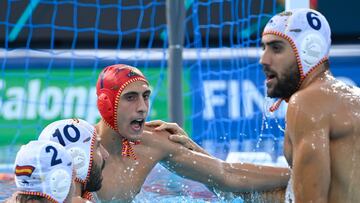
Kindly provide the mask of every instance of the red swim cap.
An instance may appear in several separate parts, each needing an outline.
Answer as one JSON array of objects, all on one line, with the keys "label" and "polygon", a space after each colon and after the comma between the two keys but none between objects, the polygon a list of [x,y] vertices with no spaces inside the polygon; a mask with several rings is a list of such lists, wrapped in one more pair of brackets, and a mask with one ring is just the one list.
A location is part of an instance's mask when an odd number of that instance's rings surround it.
[{"label": "red swim cap", "polygon": [[120,96],[125,87],[131,83],[138,81],[145,81],[148,85],[148,82],[144,76],[141,71],[134,67],[122,64],[116,64],[107,67],[103,69],[98,78],[96,86],[97,100],[97,106],[100,113],[104,121],[114,130],[119,133],[117,123],[117,108]]}]

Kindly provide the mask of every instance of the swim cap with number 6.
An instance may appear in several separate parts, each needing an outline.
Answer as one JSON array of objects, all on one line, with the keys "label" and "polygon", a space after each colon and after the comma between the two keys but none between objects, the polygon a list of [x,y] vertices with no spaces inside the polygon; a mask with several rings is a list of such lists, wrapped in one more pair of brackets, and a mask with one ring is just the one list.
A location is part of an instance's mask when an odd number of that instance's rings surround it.
[{"label": "swim cap with number 6", "polygon": [[328,59],[331,42],[331,31],[328,23],[325,17],[320,13],[314,10],[302,8],[303,9],[296,9],[283,12],[272,17],[264,29],[263,35],[272,34],[277,35],[289,41],[295,53],[302,81],[310,71]]}]

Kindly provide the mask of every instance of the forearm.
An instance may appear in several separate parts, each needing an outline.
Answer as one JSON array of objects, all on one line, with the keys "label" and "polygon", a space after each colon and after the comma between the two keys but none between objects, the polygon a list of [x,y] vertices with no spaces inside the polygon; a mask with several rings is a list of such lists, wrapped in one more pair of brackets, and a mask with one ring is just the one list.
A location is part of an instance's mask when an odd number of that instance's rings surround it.
[{"label": "forearm", "polygon": [[214,187],[220,190],[230,192],[241,192],[262,191],[269,190],[280,187],[286,187],[289,177],[290,170],[286,168],[281,168],[264,166],[260,166],[252,164],[241,163],[231,164],[223,161],[219,159],[185,149],[187,150],[187,152],[181,153],[177,156],[176,155],[169,158],[164,162],[167,168],[184,177],[198,181],[209,187]]},{"label": "forearm", "polygon": [[223,178],[221,170],[221,165],[222,161],[214,157],[208,156],[204,154],[193,151],[186,149],[187,152],[184,152],[178,155],[174,155],[165,159],[160,163],[164,166],[171,171],[185,178],[191,179],[200,182],[204,184],[208,187],[214,187],[219,188],[219,184]]},{"label": "forearm", "polygon": [[258,165],[247,163],[228,163],[224,162],[223,165],[224,170],[225,182],[229,188],[238,188],[237,191],[242,192],[261,191],[265,191],[272,190],[276,188],[284,188],[287,186],[290,176],[290,172],[289,168],[275,167],[266,166]]}]

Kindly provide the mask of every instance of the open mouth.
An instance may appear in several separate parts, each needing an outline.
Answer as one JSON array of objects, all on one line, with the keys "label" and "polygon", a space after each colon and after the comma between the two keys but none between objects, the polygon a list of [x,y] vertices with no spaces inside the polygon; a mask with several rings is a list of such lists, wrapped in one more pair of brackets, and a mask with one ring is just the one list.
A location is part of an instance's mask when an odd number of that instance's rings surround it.
[{"label": "open mouth", "polygon": [[273,79],[274,77],[275,79],[275,75],[271,74],[269,74],[268,76],[267,74],[266,80],[268,81]]},{"label": "open mouth", "polygon": [[146,119],[141,118],[140,119],[136,119],[132,121],[131,120],[131,124],[130,122],[131,126],[134,131],[140,131],[142,128],[144,124],[145,120]]},{"label": "open mouth", "polygon": [[276,74],[269,72],[264,73],[266,74],[266,82],[269,82],[276,77]]},{"label": "open mouth", "polygon": [[276,72],[272,71],[269,66],[263,66],[263,71],[265,75],[266,79],[265,83],[266,82],[267,83],[273,80],[276,76]]}]

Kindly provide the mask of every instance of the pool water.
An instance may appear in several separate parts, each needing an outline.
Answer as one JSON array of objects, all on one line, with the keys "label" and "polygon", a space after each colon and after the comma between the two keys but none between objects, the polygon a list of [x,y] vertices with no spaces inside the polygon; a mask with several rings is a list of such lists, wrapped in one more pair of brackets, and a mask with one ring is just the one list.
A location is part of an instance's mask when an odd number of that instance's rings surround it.
[{"label": "pool water", "polygon": [[[223,202],[228,202],[241,203],[244,201],[239,197],[228,197],[226,198],[218,196],[208,190],[203,184],[193,181],[182,178],[170,172],[158,164],[151,172],[147,178],[140,192],[136,197],[133,202],[136,203],[156,202],[161,203],[192,202],[201,203],[210,202],[214,202],[218,203]],[[13,180],[0,180],[0,202],[1,202],[8,198],[12,193],[16,191],[16,187]]]}]

